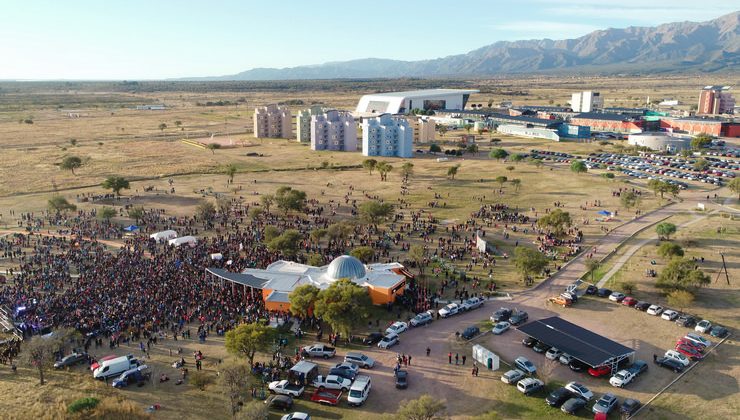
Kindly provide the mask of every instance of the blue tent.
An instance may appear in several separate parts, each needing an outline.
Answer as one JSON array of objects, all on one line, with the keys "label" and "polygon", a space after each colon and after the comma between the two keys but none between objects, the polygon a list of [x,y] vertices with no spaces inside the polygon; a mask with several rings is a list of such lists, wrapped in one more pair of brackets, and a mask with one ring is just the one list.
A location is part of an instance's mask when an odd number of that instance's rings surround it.
[{"label": "blue tent", "polygon": [[608,216],[612,216],[612,212],[606,211],[607,210],[602,210],[598,212],[599,215]]},{"label": "blue tent", "polygon": [[130,225],[126,227],[123,230],[130,232],[131,232],[135,231],[139,229],[139,227],[135,225]]}]

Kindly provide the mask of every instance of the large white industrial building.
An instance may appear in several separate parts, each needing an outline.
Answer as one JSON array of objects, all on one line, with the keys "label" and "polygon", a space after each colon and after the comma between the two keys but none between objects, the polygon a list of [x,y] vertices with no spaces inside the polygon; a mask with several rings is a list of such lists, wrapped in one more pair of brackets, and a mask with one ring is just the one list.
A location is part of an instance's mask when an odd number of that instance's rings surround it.
[{"label": "large white industrial building", "polygon": [[450,109],[464,109],[467,102],[471,94],[479,92],[478,90],[436,89],[383,93],[366,95],[362,96],[355,111],[359,114],[381,114],[385,113],[394,114],[404,114],[413,109],[427,110]]}]

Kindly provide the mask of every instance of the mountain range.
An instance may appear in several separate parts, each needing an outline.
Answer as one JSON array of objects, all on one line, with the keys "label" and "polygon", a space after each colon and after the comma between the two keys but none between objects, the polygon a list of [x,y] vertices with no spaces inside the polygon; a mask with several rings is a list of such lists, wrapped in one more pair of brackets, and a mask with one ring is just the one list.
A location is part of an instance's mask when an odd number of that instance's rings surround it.
[{"label": "mountain range", "polygon": [[587,74],[684,72],[688,71],[715,72],[740,69],[740,12],[734,12],[706,22],[681,22],[664,24],[654,27],[633,27],[598,30],[574,39],[554,40],[546,39],[536,40],[502,41],[462,54],[427,60],[411,61],[371,58],[285,68],[256,68],[233,75],[202,78],[190,78],[186,80],[283,80],[306,79],[423,77],[479,77],[523,73],[552,73],[565,72]]}]

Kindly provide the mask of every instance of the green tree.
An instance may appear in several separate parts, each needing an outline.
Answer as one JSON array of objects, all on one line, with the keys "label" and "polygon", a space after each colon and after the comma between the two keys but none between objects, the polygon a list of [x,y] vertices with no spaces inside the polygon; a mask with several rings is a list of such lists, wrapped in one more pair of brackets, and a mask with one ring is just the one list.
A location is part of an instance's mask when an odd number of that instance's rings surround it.
[{"label": "green tree", "polygon": [[668,259],[675,257],[684,257],[684,251],[681,246],[672,242],[662,242],[658,248],[657,253],[662,257]]},{"label": "green tree", "polygon": [[256,352],[268,352],[274,336],[274,329],[259,322],[242,324],[225,333],[225,347],[228,352],[236,356],[246,357],[249,361],[249,365],[252,366]]},{"label": "green tree", "polygon": [[445,135],[448,130],[447,126],[438,124],[436,127],[437,127],[437,130],[442,137]]},{"label": "green tree", "polygon": [[199,218],[203,221],[208,222],[212,221],[215,216],[216,212],[216,207],[212,202],[208,201],[202,201],[196,208],[196,213]]},{"label": "green tree", "polygon": [[733,192],[733,193],[738,194],[738,198],[740,201],[740,177],[735,177],[737,178],[734,178],[727,184],[729,189]]},{"label": "green tree", "polygon": [[77,209],[76,205],[69,203],[67,199],[58,195],[56,195],[48,200],[48,208],[58,213],[60,212],[73,211]]},{"label": "green tree", "polygon": [[470,132],[474,126],[471,124],[466,124],[462,127],[466,130],[467,134],[470,134]]},{"label": "green tree", "polygon": [[592,258],[588,258],[584,260],[584,264],[586,267],[587,271],[590,275],[592,284],[595,280],[595,273],[601,265],[600,261],[596,259]]},{"label": "green tree", "polygon": [[144,208],[140,206],[136,206],[128,209],[127,213],[129,217],[130,218],[134,219],[137,224],[138,224],[142,217],[144,216],[145,212]]},{"label": "green tree", "polygon": [[371,176],[374,169],[375,169],[378,163],[376,159],[364,159],[362,163],[363,168],[368,169]]},{"label": "green tree", "polygon": [[533,164],[536,168],[540,169],[543,165],[543,163],[542,159],[534,158],[529,158],[529,163]]},{"label": "green tree", "polygon": [[700,133],[692,138],[690,145],[692,149],[696,150],[707,147],[711,144],[712,138],[709,134],[705,133]]},{"label": "green tree", "polygon": [[419,270],[420,274],[423,274],[423,263],[425,256],[425,251],[423,245],[415,244],[410,247],[407,255],[410,259],[414,261]]},{"label": "green tree", "polygon": [[505,168],[509,171],[513,171],[515,168],[515,166],[508,166]]},{"label": "green tree", "polygon": [[275,197],[274,195],[270,194],[266,194],[261,196],[261,200],[260,200],[262,204],[265,208],[268,213],[269,213],[271,205],[274,203]]},{"label": "green tree", "polygon": [[312,241],[313,240],[316,244],[320,244],[321,239],[327,235],[327,229],[323,228],[318,228],[313,230],[312,230],[309,235]]},{"label": "green tree", "polygon": [[499,148],[498,148],[491,150],[489,153],[489,157],[493,159],[500,160],[504,159],[509,156],[509,153],[504,150],[505,149]]},{"label": "green tree", "polygon": [[324,259],[322,255],[317,253],[310,253],[307,257],[307,264],[312,266],[319,267],[324,265]]},{"label": "green tree", "polygon": [[515,248],[513,261],[515,266],[525,282],[533,275],[535,275],[543,271],[548,266],[548,259],[539,251],[522,246],[520,246]]},{"label": "green tree", "polygon": [[212,151],[212,154],[216,155],[215,154],[215,150],[216,150],[221,148],[221,144],[217,143],[210,143],[206,146],[208,150]]},{"label": "green tree", "polygon": [[408,179],[413,173],[413,167],[414,167],[413,163],[409,162],[405,162],[401,167],[401,175],[402,175],[404,179],[408,180]]},{"label": "green tree", "polygon": [[176,127],[181,127],[182,123],[182,121],[178,120],[177,120],[173,123],[175,123]]},{"label": "green tree", "polygon": [[271,250],[283,253],[284,255],[291,256],[295,255],[299,248],[300,242],[302,238],[301,234],[296,230],[290,229],[285,231],[277,237],[268,242],[268,246]]},{"label": "green tree", "polygon": [[633,294],[637,287],[635,283],[630,281],[624,281],[620,283],[619,284],[620,289],[621,288],[624,293],[629,294]]},{"label": "green tree", "polygon": [[216,199],[216,206],[218,210],[218,212],[222,215],[228,215],[231,209],[232,205],[231,199],[226,196],[218,196]]},{"label": "green tree", "polygon": [[234,183],[233,182],[235,174],[238,172],[238,167],[234,164],[229,164],[224,167],[224,173],[228,178],[230,183]]},{"label": "green tree", "polygon": [[328,226],[327,231],[327,236],[332,240],[336,241],[345,239],[353,232],[354,228],[351,224],[345,221],[339,221],[341,222],[334,223]]},{"label": "green tree", "polygon": [[676,225],[668,222],[660,222],[656,227],[656,232],[659,236],[659,240],[670,240],[670,236],[676,233],[677,229]]},{"label": "green tree", "polygon": [[427,394],[425,394],[417,399],[409,401],[405,400],[401,402],[396,414],[396,418],[400,420],[430,420],[441,419],[440,413],[446,409],[446,401],[435,398]]},{"label": "green tree", "polygon": [[306,197],[306,193],[303,191],[293,189],[287,186],[282,186],[276,191],[275,198],[277,206],[287,214],[289,210],[300,211],[304,209]]},{"label": "green tree", "polygon": [[432,153],[438,153],[442,152],[442,150],[440,146],[436,144],[432,143],[429,148],[429,151]]},{"label": "green tree", "polygon": [[160,123],[158,127],[159,128],[162,133],[163,131],[163,130],[167,128],[167,124],[165,123]]},{"label": "green tree", "polygon": [[102,184],[102,188],[109,189],[113,191],[117,196],[120,196],[120,191],[124,189],[130,189],[130,185],[129,181],[124,178],[120,176],[108,176]]},{"label": "green tree", "polygon": [[511,161],[515,162],[519,162],[525,159],[524,155],[519,153],[514,153],[510,158]]},{"label": "green tree", "polygon": [[669,290],[688,290],[706,285],[711,282],[710,278],[700,270],[695,267],[695,262],[689,259],[673,258],[666,266],[659,275],[656,283],[656,287]]},{"label": "green tree", "polygon": [[548,227],[555,235],[562,235],[567,227],[572,226],[572,221],[569,213],[565,212],[560,209],[556,209],[548,214],[539,218],[537,225],[541,227]]},{"label": "green tree", "polygon": [[293,315],[303,319],[307,318],[314,306],[314,305],[318,298],[320,291],[317,287],[311,284],[304,284],[295,288],[289,295],[290,307],[290,311]]},{"label": "green tree", "polygon": [[656,196],[659,194],[661,199],[664,198],[664,193],[671,193],[674,197],[678,195],[679,191],[680,191],[678,186],[667,182],[655,179],[653,179],[648,182],[647,186],[652,190]]},{"label": "green tree", "polygon": [[359,207],[359,216],[365,221],[372,224],[376,224],[386,220],[393,215],[394,211],[392,204],[388,203],[383,203],[373,200],[362,203]]},{"label": "green tree", "polygon": [[690,306],[693,302],[695,297],[691,292],[684,290],[674,290],[667,295],[667,301],[670,306],[677,308],[681,311],[683,311]]},{"label": "green tree", "polygon": [[475,144],[471,144],[466,147],[466,152],[473,154],[474,154],[478,153],[479,149],[477,145]]},{"label": "green tree", "polygon": [[616,176],[612,173],[608,172],[604,173],[603,172],[600,176],[606,179],[614,179],[615,177]]},{"label": "green tree", "polygon": [[710,165],[709,166],[709,162],[705,159],[700,159],[695,162],[694,161],[693,168],[697,171],[704,171],[708,169]]},{"label": "green tree", "polygon": [[263,234],[263,238],[264,242],[268,242],[278,237],[281,233],[279,229],[275,226],[271,225],[267,225],[264,229]]},{"label": "green tree", "polygon": [[74,176],[75,174],[75,169],[82,167],[82,159],[77,156],[66,156],[60,165],[60,168],[66,170],[70,170]]},{"label": "green tree", "polygon": [[500,187],[502,187],[504,183],[508,181],[508,178],[505,176],[499,176],[495,178],[495,180],[498,184],[499,182]]},{"label": "green tree", "polygon": [[103,220],[109,221],[109,220],[117,215],[117,211],[115,209],[108,207],[104,207],[97,212],[97,217]]},{"label": "green tree", "polygon": [[372,304],[368,293],[366,289],[354,283],[348,279],[340,279],[329,286],[328,288],[321,291],[315,303],[315,315],[321,318],[331,326],[334,331],[341,332],[345,337],[349,337],[353,329],[360,325],[364,325],[370,314],[370,309]]},{"label": "green tree", "polygon": [[385,162],[379,162],[376,167],[376,168],[380,174],[381,178],[381,181],[387,181],[387,174],[391,172],[393,168],[389,163]]},{"label": "green tree", "polygon": [[448,177],[453,180],[454,180],[459,170],[460,166],[461,165],[457,164],[448,168],[447,173],[447,177]]},{"label": "green tree", "polygon": [[641,199],[635,192],[631,191],[627,191],[620,194],[620,201],[623,206],[627,209],[629,209],[638,205]]},{"label": "green tree", "polygon": [[256,207],[251,207],[248,212],[248,216],[254,220],[258,219],[263,213],[263,209]]},{"label": "green tree", "polygon": [[514,187],[514,188],[517,193],[520,189],[521,185],[521,180],[519,179],[513,179],[509,181]]},{"label": "green tree", "polygon": [[571,164],[570,168],[572,172],[577,173],[584,173],[588,170],[584,162],[578,160],[574,160]]},{"label": "green tree", "polygon": [[374,249],[368,246],[360,246],[353,249],[350,253],[350,255],[356,258],[366,264],[370,263],[374,259],[375,255]]}]

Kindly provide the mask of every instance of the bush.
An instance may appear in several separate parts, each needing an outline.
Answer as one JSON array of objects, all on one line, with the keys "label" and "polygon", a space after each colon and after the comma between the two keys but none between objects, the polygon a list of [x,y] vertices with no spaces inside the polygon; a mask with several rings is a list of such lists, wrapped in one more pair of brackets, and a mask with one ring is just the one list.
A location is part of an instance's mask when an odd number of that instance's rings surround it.
[{"label": "bush", "polygon": [[202,371],[198,371],[190,373],[188,383],[196,387],[201,390],[205,390],[205,387],[212,382],[212,378]]},{"label": "bush", "polygon": [[76,413],[81,411],[95,408],[99,404],[100,400],[96,398],[92,397],[85,397],[78,399],[69,404],[67,409],[69,413]]}]

